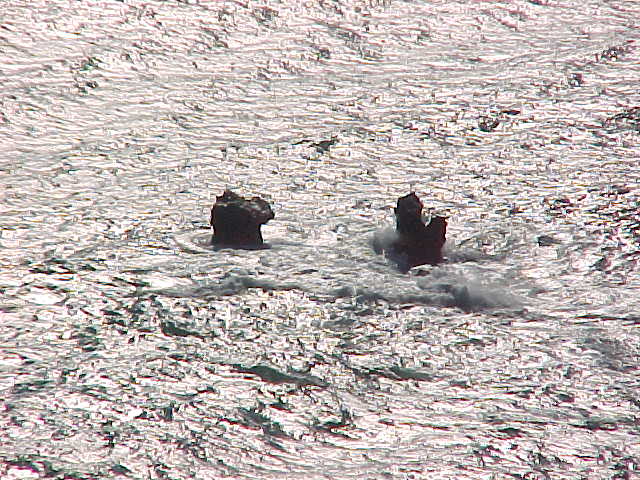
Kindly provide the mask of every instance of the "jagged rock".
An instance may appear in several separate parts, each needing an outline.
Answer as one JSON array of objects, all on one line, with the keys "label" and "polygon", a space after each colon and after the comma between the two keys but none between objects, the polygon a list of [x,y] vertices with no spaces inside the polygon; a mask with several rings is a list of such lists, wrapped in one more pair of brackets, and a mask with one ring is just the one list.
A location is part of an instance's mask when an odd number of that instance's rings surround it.
[{"label": "jagged rock", "polygon": [[216,197],[216,202],[211,209],[211,222],[214,232],[212,243],[218,246],[226,246],[242,248],[260,248],[265,246],[261,232],[261,226],[275,217],[270,205],[264,200],[258,197],[246,199],[227,189],[222,196]]},{"label": "jagged rock", "polygon": [[446,240],[446,234],[447,218],[438,216],[432,217],[430,223],[425,225],[422,219],[423,204],[414,192],[398,199],[397,206],[394,210],[396,217],[396,231],[394,237],[387,242],[374,239],[374,249],[379,253],[384,252],[386,256],[396,263],[401,271],[406,272],[413,267],[426,264],[435,265],[443,261],[442,250]]}]

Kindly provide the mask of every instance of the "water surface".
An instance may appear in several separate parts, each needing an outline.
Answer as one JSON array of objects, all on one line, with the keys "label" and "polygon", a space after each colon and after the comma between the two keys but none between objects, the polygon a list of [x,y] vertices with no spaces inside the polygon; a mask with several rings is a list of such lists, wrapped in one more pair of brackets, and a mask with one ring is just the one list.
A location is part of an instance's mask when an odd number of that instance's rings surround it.
[{"label": "water surface", "polygon": [[[348,479],[633,478],[639,470],[638,275],[640,216],[638,18],[634,2],[405,2],[401,1],[259,2],[150,1],[146,2],[9,1],[0,13],[0,202],[2,225],[0,241],[0,472],[4,478],[175,478]],[[405,276],[370,248],[374,233],[392,226],[395,200],[415,190],[431,214],[449,215],[447,262],[437,267],[418,267]],[[262,229],[269,251],[211,250],[208,217],[214,199],[226,188],[269,200],[277,217]]]}]

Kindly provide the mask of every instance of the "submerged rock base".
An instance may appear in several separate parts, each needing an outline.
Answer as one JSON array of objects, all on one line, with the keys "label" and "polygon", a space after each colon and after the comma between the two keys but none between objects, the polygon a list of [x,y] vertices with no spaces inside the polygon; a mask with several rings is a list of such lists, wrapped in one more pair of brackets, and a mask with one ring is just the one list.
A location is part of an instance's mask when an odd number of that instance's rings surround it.
[{"label": "submerged rock base", "polygon": [[215,246],[220,246],[251,249],[265,247],[260,227],[275,217],[269,203],[258,197],[246,199],[227,189],[221,196],[217,197],[211,211],[211,218],[210,222],[214,231],[212,242]]},{"label": "submerged rock base", "polygon": [[401,271],[406,272],[413,267],[426,264],[435,265],[443,261],[442,249],[446,240],[446,234],[447,218],[438,216],[432,217],[430,223],[425,225],[422,219],[423,204],[414,192],[398,199],[397,206],[394,210],[396,217],[396,230],[394,238],[386,244],[374,241],[374,247],[377,253],[383,253],[389,258],[396,263]]}]

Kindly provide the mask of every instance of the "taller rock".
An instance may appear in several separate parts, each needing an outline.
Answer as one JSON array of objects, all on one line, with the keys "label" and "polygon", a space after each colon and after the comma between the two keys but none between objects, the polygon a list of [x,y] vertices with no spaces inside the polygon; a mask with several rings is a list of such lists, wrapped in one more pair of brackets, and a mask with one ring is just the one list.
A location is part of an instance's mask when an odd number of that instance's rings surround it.
[{"label": "taller rock", "polygon": [[435,265],[443,261],[442,250],[446,240],[446,233],[447,221],[446,217],[436,216],[432,217],[429,224],[425,224],[422,219],[423,204],[414,192],[398,199],[397,206],[394,210],[396,218],[396,238],[384,249],[386,256],[395,262],[401,271],[407,272],[412,267],[426,264]]}]

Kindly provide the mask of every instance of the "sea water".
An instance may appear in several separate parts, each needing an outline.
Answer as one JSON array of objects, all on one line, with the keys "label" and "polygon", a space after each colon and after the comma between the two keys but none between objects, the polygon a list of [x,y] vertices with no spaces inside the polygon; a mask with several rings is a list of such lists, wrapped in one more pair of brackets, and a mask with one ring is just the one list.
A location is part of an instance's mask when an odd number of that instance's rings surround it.
[{"label": "sea water", "polygon": [[[632,2],[486,1],[482,2],[394,1],[5,1],[0,9],[0,473],[6,479],[66,478],[453,479],[628,479],[638,475],[640,398],[638,313],[640,70],[637,5]],[[392,233],[394,201],[414,190],[423,201],[426,215],[449,216],[445,263],[402,272],[372,249],[372,238]],[[211,249],[210,208],[225,188],[269,200],[276,217],[262,229],[269,250]]]}]

